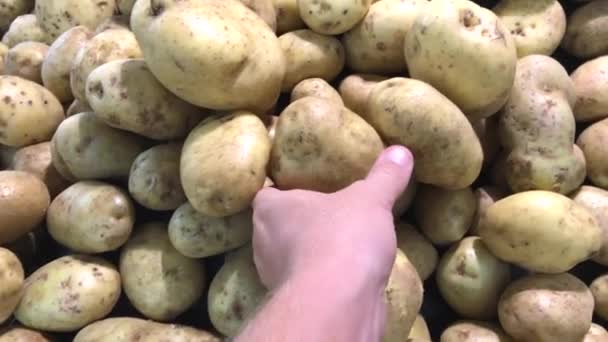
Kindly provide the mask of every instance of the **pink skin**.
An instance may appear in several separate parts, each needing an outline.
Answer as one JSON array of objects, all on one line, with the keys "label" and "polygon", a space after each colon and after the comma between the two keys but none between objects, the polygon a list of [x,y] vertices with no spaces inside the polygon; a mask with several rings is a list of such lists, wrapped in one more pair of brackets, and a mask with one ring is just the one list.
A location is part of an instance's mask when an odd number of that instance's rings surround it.
[{"label": "pink skin", "polygon": [[408,149],[398,146],[392,146],[385,150],[378,159],[367,177],[336,193],[328,194],[302,190],[282,191],[270,188],[260,191],[254,201],[254,227],[253,242],[255,262],[262,281],[271,291],[271,296],[235,341],[295,342],[300,341],[335,342],[380,341],[384,328],[386,312],[383,294],[396,255],[396,239],[391,209],[398,196],[404,191],[412,174],[413,158]]}]

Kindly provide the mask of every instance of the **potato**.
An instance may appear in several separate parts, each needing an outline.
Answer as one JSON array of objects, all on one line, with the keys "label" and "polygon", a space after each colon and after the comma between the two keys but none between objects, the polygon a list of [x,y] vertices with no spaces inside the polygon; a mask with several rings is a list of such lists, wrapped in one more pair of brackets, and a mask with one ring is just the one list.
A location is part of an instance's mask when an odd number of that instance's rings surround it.
[{"label": "potato", "polygon": [[437,268],[436,280],[441,295],[452,309],[464,318],[490,320],[496,316],[497,305],[500,295],[510,280],[510,265],[501,261],[492,255],[479,237],[472,236],[465,238],[452,246],[442,257]]},{"label": "potato", "polygon": [[[493,162],[489,167],[489,172],[490,184],[506,191],[510,191],[505,172],[507,168],[507,161],[508,153],[501,149],[495,158]],[[576,151],[576,144],[575,149]]]},{"label": "potato", "polygon": [[25,14],[18,17],[13,21],[12,21],[8,30],[2,38],[2,43],[6,45],[10,48],[22,42],[33,41],[33,42],[50,43],[51,40],[45,31],[40,26],[35,15],[33,14]]},{"label": "potato", "polygon": [[423,340],[431,341],[431,338],[428,326],[423,316],[418,314],[415,320],[409,333],[407,342],[411,342],[416,339]]},{"label": "potato", "polygon": [[410,30],[416,16],[425,8],[427,1],[423,0],[384,0],[372,4],[364,18],[351,30],[345,33],[342,39],[346,53],[346,63],[354,72],[384,74],[404,73],[406,69],[404,50],[405,35]]},{"label": "potato", "polygon": [[297,0],[273,0],[274,6],[276,10],[276,17],[277,33],[280,34],[305,28],[306,25],[301,18],[297,2]]},{"label": "potato", "polygon": [[576,203],[584,207],[597,219],[599,226],[602,231],[601,246],[599,252],[592,257],[592,260],[608,267],[608,191],[591,186],[584,185],[570,196]]},{"label": "potato", "polygon": [[411,28],[405,35],[405,57],[411,77],[429,83],[455,103],[472,121],[487,117],[497,112],[506,103],[514,80],[517,58],[515,43],[508,30],[491,11],[467,0],[449,0],[447,1],[433,1],[427,4],[427,9],[419,12]]},{"label": "potato", "polygon": [[74,251],[81,253],[101,253],[116,250],[126,242],[131,233],[135,219],[135,211],[131,199],[119,188],[109,184],[96,181],[84,181],[72,185],[53,200],[47,212],[47,227],[50,234],[56,241]]},{"label": "potato", "polygon": [[[54,40],[70,28],[80,25],[85,26],[92,30],[96,28],[99,24],[112,15],[117,9],[116,0],[54,0],[52,1],[36,1],[35,12],[37,18],[43,30],[47,32],[52,40]],[[116,43],[121,44],[118,40]]]},{"label": "potato", "polygon": [[157,210],[173,210],[179,207],[183,203],[187,201],[180,180],[179,170],[181,150],[182,148],[181,144],[175,143],[170,143],[156,146],[141,153],[134,161],[131,167],[128,186],[129,192],[137,202],[148,209]]},{"label": "potato", "polygon": [[464,237],[471,225],[476,209],[476,205],[475,198],[471,189],[467,188],[459,190],[447,190],[428,185],[420,187],[417,194],[414,205],[414,211],[417,222],[422,233],[432,242],[437,245],[448,245],[460,240]]},{"label": "potato", "polygon": [[[222,116],[216,115],[204,121],[190,133],[183,146],[180,165],[181,182],[188,200],[196,210],[208,216],[221,217],[235,214],[247,208],[252,202],[255,195],[262,187],[266,178],[266,170],[271,146],[266,128],[261,120],[252,113],[245,111],[235,111]],[[216,162],[221,159],[221,163]]]},{"label": "potato", "polygon": [[24,42],[16,45],[9,50],[7,54],[4,69],[5,75],[14,75],[42,85],[41,70],[42,64],[49,49],[47,44],[36,42]]},{"label": "potato", "polygon": [[373,88],[378,83],[387,79],[386,77],[377,75],[365,74],[351,74],[342,80],[339,86],[339,93],[346,107],[368,121],[368,104],[370,95]]},{"label": "potato", "polygon": [[530,190],[548,190],[567,194],[580,186],[585,178],[585,164],[578,158],[573,150],[575,122],[571,109],[575,100],[574,87],[565,69],[555,60],[550,57],[539,55],[532,55],[520,59],[517,64],[517,74],[511,95],[500,118],[499,128],[502,145],[508,153],[505,172],[508,183],[515,193]]},{"label": "potato", "polygon": [[571,75],[572,80],[576,94],[576,102],[573,110],[575,118],[577,122],[583,122],[596,121],[608,117],[608,99],[604,95],[608,89],[608,60],[608,56],[602,56],[589,61],[579,66]]},{"label": "potato", "polygon": [[68,332],[75,331],[96,320],[103,318],[111,312],[121,293],[121,285],[120,276],[113,265],[98,257],[79,255],[69,255],[54,260],[38,269],[26,279],[22,299],[14,314],[16,319],[25,326],[36,329],[55,332]]},{"label": "potato", "polygon": [[0,75],[3,74],[4,74],[5,62],[9,48],[5,44],[1,43],[0,44]]},{"label": "potato", "polygon": [[604,142],[608,140],[608,119],[604,119],[586,128],[579,136],[576,143],[584,153],[584,157],[586,161],[586,173],[592,184],[605,189],[608,189],[608,160],[606,157]]},{"label": "potato", "polygon": [[492,323],[475,321],[459,321],[452,324],[441,333],[440,342],[515,342],[502,329],[501,327]]},{"label": "potato", "polygon": [[595,304],[594,309],[596,314],[603,319],[606,320],[608,319],[608,274],[605,274],[593,280],[590,286],[590,289],[594,299]]},{"label": "potato", "polygon": [[322,98],[335,103],[342,106],[344,105],[339,93],[328,83],[324,79],[320,78],[308,78],[297,83],[294,87],[291,93],[290,102],[295,102],[295,101],[308,96],[312,96]]},{"label": "potato", "polygon": [[518,341],[527,342],[547,342],[551,341],[580,342],[589,329],[591,324],[593,312],[593,296],[585,284],[570,273],[546,275],[538,274],[524,277],[511,283],[501,296],[498,309],[500,323],[508,334]]},{"label": "potato", "polygon": [[246,246],[225,255],[225,262],[213,279],[210,285],[208,295],[208,308],[209,316],[213,325],[219,332],[228,337],[232,337],[239,333],[244,324],[250,316],[256,312],[257,307],[266,296],[267,291],[260,281],[253,259],[253,252],[251,246]]},{"label": "potato", "polygon": [[131,25],[143,50],[146,62],[151,71],[162,84],[179,97],[197,106],[219,110],[251,110],[262,113],[271,108],[278,99],[285,70],[285,60],[277,38],[274,33],[262,19],[237,0],[185,1],[164,2],[162,6],[152,6],[152,0],[136,1],[131,18]]},{"label": "potato", "polygon": [[146,146],[142,138],[130,133],[107,126],[96,117],[95,113],[88,112],[72,115],[60,124],[51,142],[51,148],[53,164],[64,178],[71,180],[81,180],[128,177],[132,163],[139,154],[145,150]]},{"label": "potato", "polygon": [[111,29],[101,32],[85,42],[74,57],[70,71],[70,86],[74,97],[82,102],[86,102],[86,83],[87,79],[94,69],[111,61],[129,58],[139,58],[143,55],[132,31],[124,29]]},{"label": "potato", "polygon": [[122,250],[120,258],[120,272],[125,293],[134,307],[146,317],[159,321],[170,321],[185,311],[201,298],[206,280],[205,266],[197,260],[188,258],[182,255],[172,246],[168,236],[166,223],[154,222],[139,226],[133,236],[127,243]]},{"label": "potato", "polygon": [[277,24],[277,17],[276,10],[274,6],[273,0],[238,0],[242,3],[255,12],[260,18],[264,20],[271,30],[276,32]]},{"label": "potato", "polygon": [[[278,116],[271,116],[271,119],[269,124],[267,124],[268,134],[271,144],[274,142],[275,135],[276,131],[276,127],[278,123]],[[267,177],[266,181],[271,181],[272,183],[271,187],[272,186],[274,186],[274,182]]]},{"label": "potato", "polygon": [[85,112],[91,112],[93,111],[90,107],[88,103],[84,103],[80,101],[75,99],[70,105],[67,110],[66,113],[66,117],[72,116],[72,115]]},{"label": "potato", "polygon": [[14,147],[10,147],[5,145],[0,144],[0,170],[11,169],[13,164],[13,158],[15,154],[18,149]]},{"label": "potato", "polygon": [[33,174],[42,180],[45,184],[49,192],[51,198],[53,198],[69,186],[70,182],[63,177],[52,164],[51,147],[50,141],[28,146],[17,150],[13,158],[13,162],[12,167],[14,170],[28,172]]},{"label": "potato", "polygon": [[174,212],[169,223],[168,233],[172,244],[181,254],[193,258],[202,258],[223,253],[244,245],[251,240],[253,228],[251,209],[247,209],[234,215],[218,218],[205,215],[198,212],[189,203],[185,203]]},{"label": "potato", "polygon": [[585,336],[582,342],[604,342],[608,341],[608,331],[598,324],[593,323],[592,322],[591,327]]},{"label": "potato", "polygon": [[143,59],[124,59],[109,62],[96,68],[89,74],[86,84],[86,100],[98,117],[108,125],[135,133],[152,139],[165,140],[184,138],[202,117],[201,110],[181,100],[167,90],[160,84],[149,70]]},{"label": "potato", "polygon": [[461,189],[467,187],[478,177],[482,165],[483,155],[480,143],[470,123],[461,111],[443,95],[427,84],[418,80],[402,78],[393,78],[376,84],[370,95],[368,106],[368,120],[384,139],[388,143],[408,146],[416,159],[415,176],[418,181],[450,189]]},{"label": "potato", "polygon": [[16,241],[17,239],[31,231],[39,224],[43,221],[47,209],[50,203],[50,197],[47,189],[43,182],[32,174],[20,171],[0,171],[0,245]]},{"label": "potato", "polygon": [[41,71],[42,82],[46,88],[52,92],[62,103],[68,102],[73,100],[72,90],[70,84],[70,72],[72,63],[81,47],[92,37],[91,31],[86,27],[81,25],[71,28],[58,37],[49,48],[47,55],[42,64]]},{"label": "potato", "polygon": [[396,222],[397,245],[400,250],[404,252],[409,260],[415,268],[422,281],[425,281],[434,272],[438,262],[438,252],[428,239],[418,232],[414,226],[404,222]]},{"label": "potato", "polygon": [[387,304],[385,331],[381,342],[400,342],[406,340],[421,307],[423,298],[423,291],[422,282],[415,268],[402,251],[398,249],[395,261],[385,291],[385,300]]},{"label": "potato", "polygon": [[298,0],[297,3],[302,20],[314,31],[322,34],[333,35],[341,34],[348,31],[352,28],[364,17],[371,5],[372,0],[335,0],[331,1],[305,0]]},{"label": "potato", "polygon": [[595,0],[578,8],[569,16],[567,29],[561,45],[568,53],[582,59],[587,59],[597,57],[608,53],[608,44],[605,39],[608,35],[608,3],[601,0]]},{"label": "potato", "polygon": [[483,166],[488,166],[494,161],[500,149],[500,141],[498,132],[499,126],[499,116],[496,115],[491,117],[486,118],[473,122],[472,121],[472,126],[480,142],[483,152]]},{"label": "potato", "polygon": [[34,6],[34,0],[2,0],[2,6],[0,6],[0,31],[7,27],[19,16],[27,13],[31,11]]},{"label": "potato", "polygon": [[494,7],[493,11],[504,25],[510,32],[515,42],[518,57],[521,58],[532,54],[552,55],[559,45],[566,31],[566,15],[563,8],[557,0],[525,1],[527,0],[502,0]]},{"label": "potato", "polygon": [[478,188],[474,191],[474,195],[476,199],[476,209],[471,226],[469,230],[469,235],[479,235],[478,231],[479,223],[481,219],[485,214],[488,208],[492,205],[497,201],[507,196],[507,193],[502,188],[494,186],[483,186]]},{"label": "potato", "polygon": [[418,188],[418,184],[415,179],[411,179],[407,186],[404,192],[398,197],[393,206],[392,211],[393,216],[396,218],[403,216],[411,206],[415,196]]},{"label": "potato", "polygon": [[589,258],[600,249],[602,232],[597,221],[587,209],[562,195],[546,191],[529,191],[509,196],[498,201],[487,209],[479,224],[478,231],[484,242],[492,254],[505,261],[516,264],[533,272],[552,273],[561,273],[569,270],[577,264]]},{"label": "potato", "polygon": [[0,283],[3,285],[0,288],[0,324],[5,322],[10,317],[20,301],[24,279],[24,272],[23,267],[17,256],[7,249],[0,247]]},{"label": "potato", "polygon": [[305,189],[329,193],[334,192],[366,177],[373,164],[384,148],[382,141],[373,128],[357,115],[346,108],[321,98],[307,97],[291,103],[281,114],[278,121],[271,156],[271,177],[280,189]]},{"label": "potato", "polygon": [[18,326],[12,326],[4,329],[0,329],[0,341],[5,342],[53,342],[54,340],[45,335],[40,332],[26,328]]},{"label": "potato", "polygon": [[0,144],[16,147],[20,147],[50,140],[56,129],[64,118],[63,108],[53,94],[38,84],[15,76],[0,76],[0,131]]}]

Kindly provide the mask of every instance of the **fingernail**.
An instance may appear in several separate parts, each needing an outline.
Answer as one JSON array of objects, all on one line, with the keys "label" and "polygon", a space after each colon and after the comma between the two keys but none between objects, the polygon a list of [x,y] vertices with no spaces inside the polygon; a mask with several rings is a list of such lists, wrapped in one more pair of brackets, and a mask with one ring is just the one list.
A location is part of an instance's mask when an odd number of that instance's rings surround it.
[{"label": "fingernail", "polygon": [[407,149],[401,146],[390,146],[386,151],[386,157],[392,162],[401,166],[405,165],[410,161],[411,155]]}]

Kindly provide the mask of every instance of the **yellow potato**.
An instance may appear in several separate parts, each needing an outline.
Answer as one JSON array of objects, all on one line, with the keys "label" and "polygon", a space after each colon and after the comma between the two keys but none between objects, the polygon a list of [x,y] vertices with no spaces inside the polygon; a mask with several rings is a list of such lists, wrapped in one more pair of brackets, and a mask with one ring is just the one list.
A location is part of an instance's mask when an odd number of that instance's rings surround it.
[{"label": "yellow potato", "polygon": [[586,161],[586,166],[587,176],[593,184],[604,189],[608,189],[608,160],[605,151],[606,141],[608,141],[608,117],[586,128],[579,136],[576,143],[584,153],[584,157]]},{"label": "yellow potato", "polygon": [[276,9],[276,15],[277,33],[280,34],[305,28],[306,24],[302,20],[300,16],[297,0],[273,0],[274,5]]},{"label": "yellow potato", "polygon": [[16,45],[9,50],[6,56],[6,60],[4,68],[4,74],[17,76],[42,85],[41,70],[42,64],[47,54],[49,48],[47,44],[36,42],[23,42]]},{"label": "yellow potato", "polygon": [[594,121],[608,117],[608,97],[605,95],[608,90],[608,56],[602,56],[589,61],[579,66],[571,75],[572,80],[576,94],[576,102],[573,110],[575,118],[578,122]]},{"label": "yellow potato", "polygon": [[373,88],[378,83],[387,79],[386,77],[377,75],[367,74],[351,74],[342,80],[339,86],[339,92],[345,106],[366,120],[368,119],[368,104],[370,95]]},{"label": "yellow potato", "polygon": [[593,296],[595,305],[594,308],[596,314],[603,319],[606,320],[608,319],[608,274],[605,274],[593,280],[590,286],[590,289]]},{"label": "yellow potato", "polygon": [[13,326],[5,329],[0,329],[0,341],[5,342],[53,342],[54,340],[40,332],[26,328],[18,326]]},{"label": "yellow potato", "polygon": [[12,21],[8,30],[2,38],[2,42],[10,48],[22,42],[33,41],[33,42],[50,43],[51,40],[47,33],[41,28],[35,14],[23,14]]},{"label": "yellow potato", "polygon": [[452,324],[441,333],[440,342],[516,342],[504,332],[500,326],[492,323],[476,321],[459,321]]},{"label": "yellow potato", "polygon": [[51,1],[36,1],[35,13],[39,23],[43,30],[49,34],[51,40],[54,40],[67,30],[75,26],[82,25],[87,27],[92,30],[96,28],[99,24],[112,15],[117,9],[115,0],[55,0]]},{"label": "yellow potato", "polygon": [[348,31],[358,23],[365,15],[371,5],[372,0],[331,0],[333,1],[324,0],[320,1],[316,0],[298,0],[297,3],[302,20],[314,31],[322,34],[333,35],[341,34]]},{"label": "yellow potato", "polygon": [[52,163],[51,152],[51,146],[50,142],[46,142],[24,147],[16,151],[12,163],[12,170],[21,171],[32,173],[43,181],[47,187],[51,198],[53,198],[69,186],[70,182],[63,178],[55,168]]},{"label": "yellow potato", "polygon": [[291,93],[290,102],[295,102],[295,101],[308,96],[312,96],[322,98],[335,103],[342,106],[344,105],[339,93],[328,83],[324,79],[320,78],[308,78],[297,83],[293,88]]},{"label": "yellow potato", "polygon": [[502,189],[502,188],[494,186],[483,186],[478,188],[474,191],[474,195],[476,199],[477,204],[475,213],[471,227],[468,233],[471,235],[479,235],[478,231],[480,219],[484,216],[487,209],[497,201],[507,196],[507,192]]},{"label": "yellow potato", "polygon": [[437,250],[428,239],[418,232],[415,227],[404,222],[396,222],[397,247],[402,251],[403,251],[416,270],[422,281],[425,281],[435,270],[439,259]]},{"label": "yellow potato", "polygon": [[407,342],[416,342],[411,340],[431,341],[431,338],[428,326],[423,316],[418,314],[415,320],[409,333]]},{"label": "yellow potato", "polygon": [[21,15],[25,14],[29,12],[33,9],[34,5],[34,0],[3,0],[2,5],[0,8],[0,30],[4,30],[14,19]]},{"label": "yellow potato", "polygon": [[[24,279],[24,272],[23,267],[17,256],[7,249],[0,247],[0,282],[2,285],[0,288],[0,324],[5,322],[10,317],[17,306],[21,298]],[[0,340],[4,341],[1,334],[0,336]]]},{"label": "yellow potato", "polygon": [[608,191],[591,186],[584,185],[570,196],[574,201],[589,210],[597,220],[602,231],[601,246],[599,252],[592,257],[592,260],[608,267]]},{"label": "yellow potato", "polygon": [[562,41],[561,46],[570,54],[582,59],[587,59],[597,57],[608,53],[608,43],[606,39],[608,36],[608,3],[602,0],[594,0],[576,9],[568,18],[568,24],[565,36]]}]

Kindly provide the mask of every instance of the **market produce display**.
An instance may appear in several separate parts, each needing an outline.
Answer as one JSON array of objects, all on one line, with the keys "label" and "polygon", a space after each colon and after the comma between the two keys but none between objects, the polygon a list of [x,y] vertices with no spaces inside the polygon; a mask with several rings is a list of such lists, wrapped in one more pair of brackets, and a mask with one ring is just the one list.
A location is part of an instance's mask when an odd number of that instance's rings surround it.
[{"label": "market produce display", "polygon": [[393,207],[398,250],[384,294],[388,314],[382,342],[608,342],[608,0],[0,0],[0,342],[78,342],[181,341],[218,342],[236,336],[269,295],[256,270],[252,246],[253,219],[252,200],[263,187],[336,192],[364,178],[384,148],[395,143],[409,147],[416,160],[411,182]]}]

